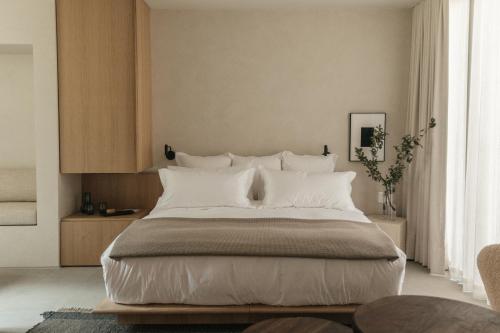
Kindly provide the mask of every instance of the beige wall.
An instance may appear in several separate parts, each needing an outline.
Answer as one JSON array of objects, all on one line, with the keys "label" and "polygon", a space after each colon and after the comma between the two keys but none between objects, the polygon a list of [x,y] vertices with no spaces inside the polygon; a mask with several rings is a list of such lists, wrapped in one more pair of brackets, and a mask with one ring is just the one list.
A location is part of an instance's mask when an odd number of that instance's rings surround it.
[{"label": "beige wall", "polygon": [[0,168],[35,167],[35,149],[33,99],[33,55],[19,52],[15,50],[3,49],[0,46]]},{"label": "beige wall", "polygon": [[402,133],[407,95],[411,25],[410,9],[340,8],[327,10],[255,11],[152,11],[153,98],[153,139],[156,164],[164,163],[163,144],[169,144],[179,151],[207,155],[229,151],[239,154],[268,154],[287,149],[298,153],[319,154],[324,144],[328,144],[331,151],[339,155],[338,170],[357,170],[353,196],[358,207],[370,213],[377,210],[376,198],[377,186],[367,178],[359,163],[348,162],[348,113],[358,111],[382,111],[388,113],[387,124],[391,134],[389,144]]},{"label": "beige wall", "polygon": [[35,128],[35,138],[37,189],[37,226],[0,226],[0,266],[59,266],[59,217],[75,208],[80,188],[79,175],[59,175],[57,68],[55,17],[55,0],[0,0],[0,45],[33,44],[33,105]]}]

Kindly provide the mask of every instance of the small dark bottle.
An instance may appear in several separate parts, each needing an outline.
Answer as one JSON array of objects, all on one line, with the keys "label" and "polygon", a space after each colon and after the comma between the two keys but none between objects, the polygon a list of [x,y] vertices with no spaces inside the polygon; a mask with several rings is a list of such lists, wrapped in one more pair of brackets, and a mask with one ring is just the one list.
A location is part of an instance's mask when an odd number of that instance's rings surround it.
[{"label": "small dark bottle", "polygon": [[106,216],[107,214],[107,203],[105,202],[100,202],[99,205],[99,214],[103,216]]},{"label": "small dark bottle", "polygon": [[84,192],[82,196],[82,204],[80,209],[83,214],[92,215],[94,214],[94,205],[92,204],[91,197],[91,193],[89,192]]}]

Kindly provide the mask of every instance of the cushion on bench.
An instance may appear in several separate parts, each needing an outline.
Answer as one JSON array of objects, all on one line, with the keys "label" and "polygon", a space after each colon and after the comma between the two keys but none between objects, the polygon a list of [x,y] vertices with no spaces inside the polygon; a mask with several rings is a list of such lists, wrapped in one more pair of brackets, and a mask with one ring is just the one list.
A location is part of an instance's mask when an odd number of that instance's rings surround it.
[{"label": "cushion on bench", "polygon": [[18,169],[0,169],[0,202],[32,202],[36,201],[36,186],[35,169],[27,168],[26,169],[20,168]]},{"label": "cushion on bench", "polygon": [[0,225],[36,225],[36,202],[0,202]]}]

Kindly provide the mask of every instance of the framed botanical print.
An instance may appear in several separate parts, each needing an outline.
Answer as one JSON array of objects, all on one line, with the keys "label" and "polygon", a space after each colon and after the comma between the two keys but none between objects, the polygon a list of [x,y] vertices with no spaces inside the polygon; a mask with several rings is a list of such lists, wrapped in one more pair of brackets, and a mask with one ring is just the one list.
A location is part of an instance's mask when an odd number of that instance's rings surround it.
[{"label": "framed botanical print", "polygon": [[[380,125],[385,132],[386,124],[386,113],[380,112],[374,112],[372,113],[369,112],[365,113],[349,113],[349,161],[359,161],[355,153],[355,148],[359,147],[362,148],[367,156],[371,156],[369,150],[369,149],[375,128]],[[377,161],[385,161],[385,144],[384,146],[377,156]]]}]

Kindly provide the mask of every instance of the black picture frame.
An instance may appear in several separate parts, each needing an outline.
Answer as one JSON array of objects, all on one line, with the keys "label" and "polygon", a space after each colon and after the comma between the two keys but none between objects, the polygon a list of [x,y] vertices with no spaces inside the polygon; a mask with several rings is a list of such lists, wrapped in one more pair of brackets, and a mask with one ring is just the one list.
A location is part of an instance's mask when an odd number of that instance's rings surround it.
[{"label": "black picture frame", "polygon": [[[365,115],[370,118],[373,118],[374,114],[383,117],[383,127],[385,131],[387,123],[387,114],[384,112],[351,112],[348,117],[349,119],[349,127],[348,154],[350,162],[360,162],[354,155],[354,149],[352,140],[354,132],[358,129],[353,129],[353,116],[361,116]],[[378,161],[383,162],[385,161],[386,151],[386,146],[384,143],[383,150],[383,156],[379,157]],[[359,131],[360,141],[361,139],[361,130],[362,126],[359,126]],[[372,128],[380,124],[380,123],[376,124],[374,122]]]}]

